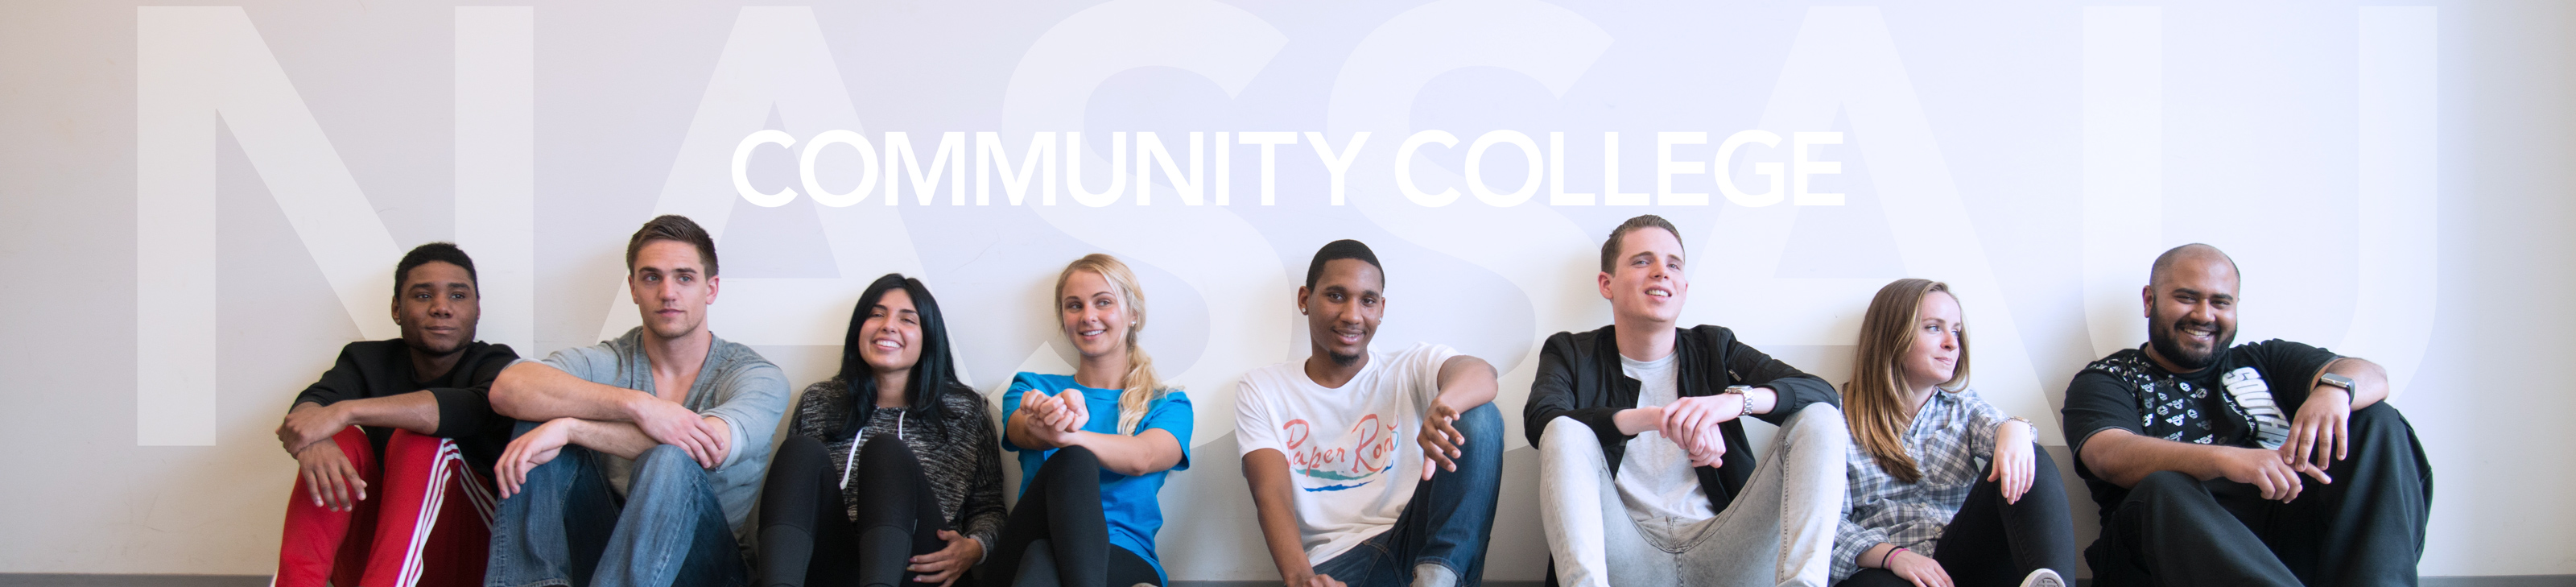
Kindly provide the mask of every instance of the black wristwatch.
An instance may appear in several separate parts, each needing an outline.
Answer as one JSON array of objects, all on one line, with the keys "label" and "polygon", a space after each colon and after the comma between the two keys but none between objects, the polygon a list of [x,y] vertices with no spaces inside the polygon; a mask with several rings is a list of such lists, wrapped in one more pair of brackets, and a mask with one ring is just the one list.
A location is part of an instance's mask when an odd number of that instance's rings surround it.
[{"label": "black wristwatch", "polygon": [[2347,406],[2356,400],[2356,389],[2355,382],[2349,378],[2341,375],[2329,372],[2318,375],[2318,383],[2338,387],[2347,392]]}]

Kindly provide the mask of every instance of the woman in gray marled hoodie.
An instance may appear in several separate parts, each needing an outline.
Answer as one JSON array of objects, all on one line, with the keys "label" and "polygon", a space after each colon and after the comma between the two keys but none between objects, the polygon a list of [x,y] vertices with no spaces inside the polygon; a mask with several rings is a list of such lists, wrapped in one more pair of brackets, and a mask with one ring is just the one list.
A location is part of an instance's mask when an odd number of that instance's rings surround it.
[{"label": "woman in gray marled hoodie", "polygon": [[762,491],[758,585],[895,585],[950,584],[981,560],[996,539],[1005,519],[998,441],[983,398],[955,378],[943,321],[932,295],[920,281],[889,273],[866,288],[851,318],[839,374],[805,389]]}]

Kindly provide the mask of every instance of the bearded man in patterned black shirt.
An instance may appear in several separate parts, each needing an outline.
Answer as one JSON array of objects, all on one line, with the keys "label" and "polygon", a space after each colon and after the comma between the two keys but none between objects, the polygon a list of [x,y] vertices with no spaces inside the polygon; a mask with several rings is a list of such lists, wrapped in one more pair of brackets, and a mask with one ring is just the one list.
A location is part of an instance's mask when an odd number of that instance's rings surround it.
[{"label": "bearded man in patterned black shirt", "polygon": [[2143,296],[2150,343],[2094,362],[2075,377],[2066,394],[2063,422],[2079,473],[2102,508],[2102,533],[2086,553],[2098,587],[2141,585],[2415,585],[2433,486],[2431,472],[2412,427],[2387,400],[2389,383],[2380,365],[2283,339],[2233,346],[2240,275],[2234,261],[2212,246],[2193,244],[2171,249],[2156,260]]}]

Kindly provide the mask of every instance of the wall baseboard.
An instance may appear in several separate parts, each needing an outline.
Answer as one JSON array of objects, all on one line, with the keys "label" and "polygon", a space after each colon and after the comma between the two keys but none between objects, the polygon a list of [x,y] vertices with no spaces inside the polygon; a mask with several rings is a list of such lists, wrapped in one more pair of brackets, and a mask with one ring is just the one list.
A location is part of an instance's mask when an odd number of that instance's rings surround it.
[{"label": "wall baseboard", "polygon": [[270,577],[263,575],[178,575],[156,574],[66,574],[44,573],[0,573],[0,587],[103,587],[118,586],[141,587],[263,587],[269,584]]},{"label": "wall baseboard", "polygon": [[[1276,580],[1266,581],[1197,581],[1183,580],[1173,582],[1170,587],[1280,587],[1281,582]],[[1482,584],[1487,587],[1539,587],[1543,585],[1543,581],[1488,581]]]},{"label": "wall baseboard", "polygon": [[[0,573],[0,587],[265,587],[270,577],[255,575],[189,575]],[[2521,576],[2478,576],[2425,577],[2420,580],[2423,587],[2576,587],[2576,575],[2525,575]],[[1176,581],[1171,587],[1276,587],[1277,581]],[[1494,581],[1485,583],[1491,587],[1537,587],[1541,581]]]},{"label": "wall baseboard", "polygon": [[2467,576],[2445,577],[2423,577],[2420,584],[2424,587],[2567,587],[2576,586],[2576,575],[2521,575],[2519,576]]}]

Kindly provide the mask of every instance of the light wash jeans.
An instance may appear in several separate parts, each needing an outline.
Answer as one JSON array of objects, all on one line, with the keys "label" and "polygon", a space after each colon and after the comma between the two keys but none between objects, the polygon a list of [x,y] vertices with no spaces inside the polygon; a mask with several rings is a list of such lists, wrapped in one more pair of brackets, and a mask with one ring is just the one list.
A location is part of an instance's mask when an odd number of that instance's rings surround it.
[{"label": "light wash jeans", "polygon": [[1437,563],[1456,575],[1458,587],[1475,587],[1481,584],[1483,566],[1497,504],[1501,471],[1501,447],[1507,439],[1498,408],[1489,403],[1464,412],[1454,424],[1468,439],[1455,471],[1441,471],[1419,484],[1395,526],[1328,560],[1314,563],[1314,570],[1353,587],[1393,587],[1414,584],[1416,566]]},{"label": "light wash jeans", "polygon": [[[748,584],[749,574],[711,484],[711,476],[676,445],[659,445],[638,456],[630,473],[628,494],[621,500],[608,486],[602,453],[569,444],[551,461],[532,469],[520,492],[504,500],[497,513],[484,585],[488,587],[577,586],[731,586]],[[516,433],[524,434],[533,424],[521,422]]]},{"label": "light wash jeans", "polygon": [[1567,587],[1720,586],[1824,586],[1829,578],[1833,540],[1846,487],[1844,455],[1849,440],[1842,414],[1830,404],[1816,403],[1804,407],[1781,427],[1744,488],[1712,519],[1667,537],[1641,528],[1628,514],[1596,434],[1584,424],[1562,416],[1549,422],[1541,437],[1539,496],[1542,520],[1559,584]]}]

